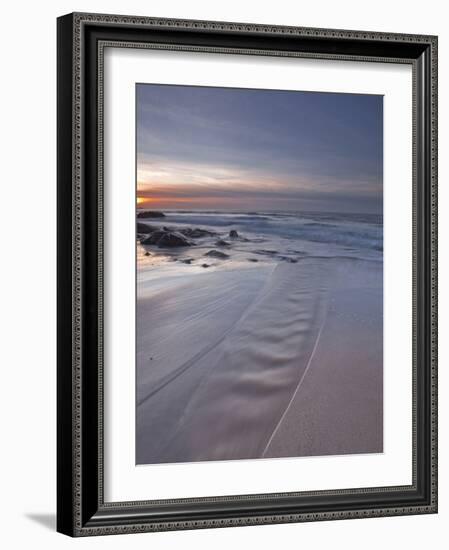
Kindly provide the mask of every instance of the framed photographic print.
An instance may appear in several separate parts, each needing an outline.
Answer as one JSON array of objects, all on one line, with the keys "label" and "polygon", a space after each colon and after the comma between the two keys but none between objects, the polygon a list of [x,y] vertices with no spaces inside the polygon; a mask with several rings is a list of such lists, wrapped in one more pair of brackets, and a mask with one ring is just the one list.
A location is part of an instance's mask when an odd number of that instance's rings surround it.
[{"label": "framed photographic print", "polygon": [[58,532],[78,536],[428,513],[437,512],[437,37],[78,13],[58,18]]}]

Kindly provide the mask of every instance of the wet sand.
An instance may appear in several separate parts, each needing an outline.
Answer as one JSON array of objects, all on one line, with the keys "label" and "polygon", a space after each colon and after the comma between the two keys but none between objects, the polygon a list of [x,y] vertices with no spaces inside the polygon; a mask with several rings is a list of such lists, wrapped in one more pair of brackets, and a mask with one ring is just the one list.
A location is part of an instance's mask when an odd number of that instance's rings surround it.
[{"label": "wet sand", "polygon": [[382,263],[342,258],[305,258],[294,264],[282,263],[197,273],[187,277],[164,277],[148,288],[140,287],[137,306],[137,385],[136,460],[137,464],[382,452]]}]

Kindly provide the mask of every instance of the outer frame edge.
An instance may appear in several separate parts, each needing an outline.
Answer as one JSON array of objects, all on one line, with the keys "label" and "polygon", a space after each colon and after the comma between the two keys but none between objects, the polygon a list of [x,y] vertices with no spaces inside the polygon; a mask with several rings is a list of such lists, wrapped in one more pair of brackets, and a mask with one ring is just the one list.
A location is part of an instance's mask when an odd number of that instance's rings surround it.
[{"label": "outer frame edge", "polygon": [[162,532],[182,530],[213,529],[231,527],[242,527],[294,523],[302,523],[318,521],[332,521],[354,519],[364,519],[384,517],[391,517],[409,515],[424,515],[437,513],[437,506],[433,505],[415,506],[404,508],[394,507],[382,509],[371,510],[313,513],[269,515],[255,517],[241,518],[240,517],[212,520],[192,520],[169,522],[139,523],[126,525],[102,527],[94,527],[86,526],[76,531],[76,536],[82,537],[154,532]]},{"label": "outer frame edge", "polygon": [[72,15],[66,15],[57,19],[57,171],[57,313],[58,317],[57,328],[57,522],[56,531],[70,536],[74,536],[73,519],[73,508],[75,504],[73,492],[73,477],[74,473],[73,456],[73,416],[72,383],[73,368],[72,361],[72,327],[71,318],[73,309],[72,294],[72,277],[73,273],[72,252],[72,209],[73,205],[72,188],[72,151],[73,143],[72,136],[66,129],[72,125],[73,89],[72,74],[73,67],[71,62],[73,39]]},{"label": "outer frame edge", "polygon": [[179,28],[198,30],[209,30],[239,32],[249,32],[265,34],[294,34],[308,36],[314,36],[333,39],[345,38],[365,40],[375,40],[398,41],[406,43],[416,43],[429,44],[438,39],[438,35],[418,34],[340,29],[335,28],[305,27],[282,25],[259,24],[246,22],[192,19],[182,19],[133,15],[109,14],[90,12],[72,12],[72,16],[81,23],[101,23],[115,25],[140,25],[152,27]]},{"label": "outer frame edge", "polygon": [[[74,132],[74,194],[73,198],[74,254],[73,322],[74,326],[74,385],[73,425],[76,436],[81,418],[81,403],[77,398],[80,388],[80,374],[75,370],[80,361],[77,355],[81,348],[81,340],[77,331],[80,327],[80,288],[79,270],[81,263],[80,234],[81,230],[80,219],[81,209],[80,184],[80,104],[80,72],[81,28],[85,23],[136,24],[171,27],[175,21],[187,28],[215,29],[213,25],[220,25],[222,30],[237,32],[241,31],[302,34],[312,32],[315,36],[333,38],[355,37],[364,40],[376,40],[414,42],[431,45],[436,57],[437,37],[429,35],[401,35],[386,33],[373,33],[362,31],[342,31],[327,29],[314,29],[295,27],[289,27],[196,21],[182,21],[171,19],[143,18],[128,16],[113,16],[98,14],[73,13],[73,62],[75,67],[73,116]],[[129,525],[119,525],[112,527],[92,527],[81,525],[80,512],[76,504],[73,511],[74,525],[72,536],[83,536],[185,529],[194,529],[281,523],[392,516],[397,515],[437,513],[437,496],[432,494],[432,502],[428,505],[403,508],[389,508],[372,510],[325,512],[313,514],[273,515],[243,518],[231,518],[220,520],[197,520],[178,522],[148,523]],[[80,465],[78,451],[74,449],[74,500],[79,500],[81,488]],[[429,215],[432,224],[436,223],[436,165],[432,166],[432,179],[435,178],[432,188],[435,198]],[[432,312],[436,313],[436,279],[432,279]],[[436,241],[431,255],[432,269],[436,267]],[[436,340],[432,350],[432,363],[436,370]],[[431,77],[432,85],[436,85],[436,70],[432,67]],[[436,129],[436,114],[431,118],[432,132]],[[436,477],[435,456],[432,464],[434,481]]]}]

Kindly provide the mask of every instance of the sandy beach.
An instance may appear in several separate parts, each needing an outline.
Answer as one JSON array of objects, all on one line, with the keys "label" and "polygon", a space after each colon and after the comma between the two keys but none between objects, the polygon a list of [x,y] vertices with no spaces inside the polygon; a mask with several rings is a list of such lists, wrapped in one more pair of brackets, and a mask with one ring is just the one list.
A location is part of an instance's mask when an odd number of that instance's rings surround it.
[{"label": "sandy beach", "polygon": [[[277,238],[275,252],[256,235],[247,233],[248,238],[228,244],[226,258],[203,261],[216,236],[197,241],[195,248],[157,251],[150,247],[141,247],[137,291],[137,366],[136,463],[141,464],[382,452],[382,264],[375,249],[364,256],[357,249],[337,244],[328,255],[329,247],[313,241],[308,243]],[[218,229],[224,235],[228,228]]]}]

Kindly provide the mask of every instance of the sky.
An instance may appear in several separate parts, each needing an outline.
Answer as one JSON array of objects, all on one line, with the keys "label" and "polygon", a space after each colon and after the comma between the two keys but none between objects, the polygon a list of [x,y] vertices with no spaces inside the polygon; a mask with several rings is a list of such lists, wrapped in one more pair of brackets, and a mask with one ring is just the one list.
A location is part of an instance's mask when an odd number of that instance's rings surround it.
[{"label": "sky", "polygon": [[137,144],[137,206],[158,209],[241,211],[304,211],[382,213],[383,135],[383,96],[374,95],[346,94],[146,84],[138,84],[136,88]]}]

